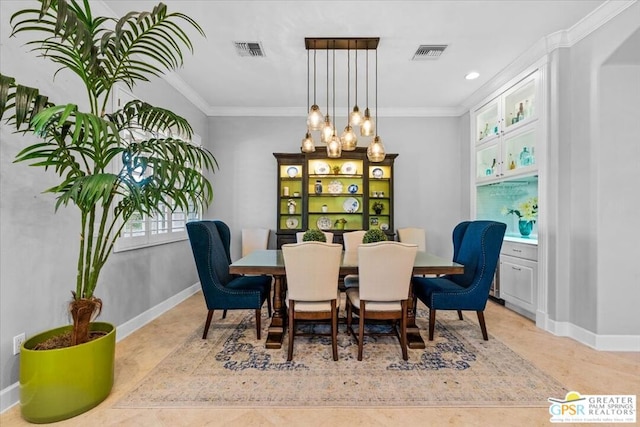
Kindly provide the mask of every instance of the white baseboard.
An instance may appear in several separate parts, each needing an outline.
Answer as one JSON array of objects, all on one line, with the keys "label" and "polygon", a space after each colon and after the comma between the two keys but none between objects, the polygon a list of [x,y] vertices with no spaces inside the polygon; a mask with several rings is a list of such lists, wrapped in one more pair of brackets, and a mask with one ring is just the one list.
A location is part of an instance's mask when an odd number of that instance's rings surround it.
[{"label": "white baseboard", "polygon": [[188,288],[173,296],[121,325],[117,325],[117,341],[120,341],[153,320],[171,309],[197,292],[201,289],[200,284],[196,283]]},{"label": "white baseboard", "polygon": [[[175,295],[121,325],[116,326],[117,333],[116,336],[118,342],[177,305],[199,291],[201,288],[198,282]],[[3,413],[14,406],[19,403],[19,381],[0,391],[0,413]]]},{"label": "white baseboard", "polygon": [[640,336],[636,335],[599,335],[568,322],[557,322],[546,317],[543,322],[545,326],[544,329],[558,336],[566,336],[597,350],[602,351],[609,351],[640,352]]},{"label": "white baseboard", "polygon": [[2,413],[19,403],[19,381],[0,391],[0,413]]}]

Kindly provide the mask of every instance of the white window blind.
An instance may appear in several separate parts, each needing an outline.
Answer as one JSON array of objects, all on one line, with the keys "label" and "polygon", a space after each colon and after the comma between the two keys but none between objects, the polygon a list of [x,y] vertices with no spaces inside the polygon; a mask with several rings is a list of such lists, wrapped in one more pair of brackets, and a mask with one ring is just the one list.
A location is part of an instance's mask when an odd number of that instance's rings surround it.
[{"label": "white window blind", "polygon": [[[187,213],[178,208],[172,212],[172,207],[165,204],[160,205],[161,214],[151,216],[134,213],[122,229],[121,236],[115,244],[115,252],[140,248],[187,239],[186,222],[201,219],[201,215],[191,202]],[[139,131],[134,131],[122,136],[131,142],[145,140],[152,137],[160,138],[169,136],[157,132],[150,134]],[[115,90],[114,109],[119,109],[128,102],[135,99],[131,93],[119,88]],[[191,143],[200,144],[201,138],[194,133]],[[122,159],[117,159],[116,170],[120,170],[122,166]]]}]

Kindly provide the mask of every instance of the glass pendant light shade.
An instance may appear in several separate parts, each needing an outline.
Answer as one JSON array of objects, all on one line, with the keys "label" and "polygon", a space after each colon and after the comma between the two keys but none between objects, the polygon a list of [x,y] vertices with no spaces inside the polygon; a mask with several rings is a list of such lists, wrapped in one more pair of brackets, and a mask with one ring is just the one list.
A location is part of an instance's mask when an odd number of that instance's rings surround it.
[{"label": "glass pendant light shade", "polygon": [[371,136],[374,134],[375,130],[375,125],[373,120],[370,115],[370,111],[366,107],[363,121],[360,127],[361,136]]},{"label": "glass pendant light shade", "polygon": [[351,126],[348,123],[342,134],[340,139],[342,144],[342,149],[346,151],[355,151],[357,144],[357,137]]},{"label": "glass pendant light shade", "polygon": [[321,131],[321,141],[327,145],[330,141],[334,133],[334,130],[331,123],[328,113],[325,117]]},{"label": "glass pendant light shade", "polygon": [[370,162],[380,162],[384,160],[386,155],[385,151],[384,146],[380,137],[376,136],[367,148],[367,157]]},{"label": "glass pendant light shade", "polygon": [[308,153],[315,152],[315,145],[311,134],[308,130],[304,138],[302,140],[301,147],[301,151],[305,153]]},{"label": "glass pendant light shade", "polygon": [[355,105],[352,112],[350,113],[349,120],[350,125],[354,127],[362,125],[361,124],[363,119],[362,114],[359,109],[357,105]]},{"label": "glass pendant light shade", "polygon": [[307,121],[308,128],[311,130],[320,130],[324,122],[323,119],[323,115],[318,105],[313,104],[310,109]]},{"label": "glass pendant light shade", "polygon": [[327,156],[330,158],[339,158],[341,157],[342,145],[339,137],[334,133],[331,138],[327,145]]}]

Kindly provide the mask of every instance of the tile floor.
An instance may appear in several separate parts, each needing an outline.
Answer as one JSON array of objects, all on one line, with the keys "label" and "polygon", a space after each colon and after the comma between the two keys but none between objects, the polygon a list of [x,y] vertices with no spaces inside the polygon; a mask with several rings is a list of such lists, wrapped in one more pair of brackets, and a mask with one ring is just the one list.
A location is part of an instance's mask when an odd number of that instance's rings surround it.
[{"label": "tile floor", "polygon": [[[197,324],[204,322],[206,315],[201,293],[197,293],[173,309],[118,343],[116,351],[116,375],[114,387],[110,396],[96,408],[75,418],[54,424],[69,426],[308,426],[401,426],[405,425],[438,426],[537,426],[550,425],[548,408],[405,408],[383,409],[351,408],[285,409],[114,409],[113,405],[136,384],[189,334]],[[571,389],[584,394],[640,394],[640,353],[624,353],[596,351],[571,339],[552,335],[535,327],[534,323],[490,301],[485,312],[488,331],[521,355]],[[0,416],[1,427],[28,425],[20,416],[17,405]]]}]

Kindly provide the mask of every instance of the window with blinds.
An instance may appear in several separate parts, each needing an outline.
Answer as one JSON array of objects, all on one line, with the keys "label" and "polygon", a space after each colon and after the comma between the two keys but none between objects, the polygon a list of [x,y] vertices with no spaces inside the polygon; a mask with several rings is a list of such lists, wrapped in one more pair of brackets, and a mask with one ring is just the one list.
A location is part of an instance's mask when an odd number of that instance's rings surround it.
[{"label": "window with blinds", "polygon": [[[163,204],[159,207],[161,213],[151,216],[135,213],[127,222],[122,229],[121,236],[116,243],[115,252],[134,249],[187,239],[186,222],[201,219],[201,215],[193,204],[190,204],[187,213],[180,209],[175,209],[171,206]],[[121,136],[131,142],[140,141],[153,137],[160,138],[169,136],[157,132],[150,134],[139,131],[133,131]],[[134,99],[133,95],[120,88],[115,91],[115,98],[116,108],[120,108],[121,106]],[[201,140],[195,133],[192,138],[192,143],[199,144]],[[119,170],[122,164],[115,165]],[[140,173],[140,179],[144,178]]]}]

